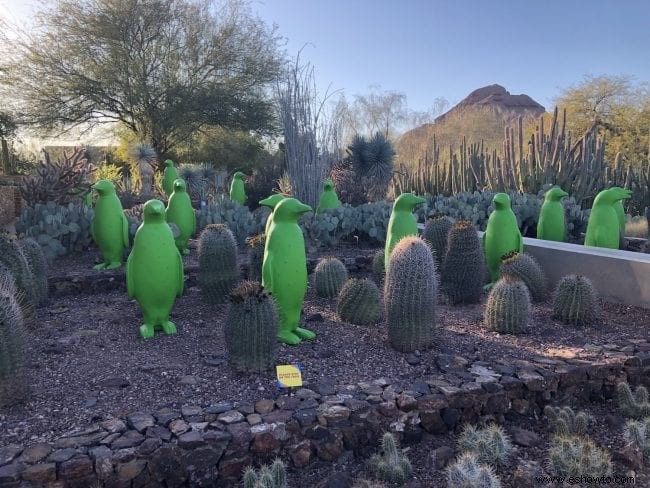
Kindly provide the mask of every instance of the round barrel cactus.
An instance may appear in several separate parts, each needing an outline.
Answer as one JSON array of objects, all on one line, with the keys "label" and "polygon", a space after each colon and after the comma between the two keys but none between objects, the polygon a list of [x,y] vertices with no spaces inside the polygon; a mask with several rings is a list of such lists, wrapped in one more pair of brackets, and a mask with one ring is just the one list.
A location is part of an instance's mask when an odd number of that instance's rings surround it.
[{"label": "round barrel cactus", "polygon": [[27,394],[25,374],[25,336],[21,309],[13,294],[7,289],[0,287],[0,407],[11,405],[21,402]]},{"label": "round barrel cactus", "polygon": [[422,235],[423,239],[428,242],[432,250],[435,262],[439,266],[441,265],[447,252],[448,236],[454,222],[446,216],[442,215],[438,215],[428,219]]},{"label": "round barrel cactus", "polygon": [[425,349],[431,345],[436,324],[437,288],[437,280],[432,253],[428,245],[419,237],[409,236],[400,240],[391,253],[390,265],[385,278],[384,295],[389,341],[396,350],[406,352]]},{"label": "round barrel cactus", "polygon": [[520,280],[509,277],[503,277],[496,282],[492,288],[489,294],[484,314],[484,322],[487,327],[501,333],[517,334],[525,331],[529,321],[531,309],[531,303],[530,294],[525,284]]},{"label": "round barrel cactus", "polygon": [[381,317],[381,305],[379,289],[375,283],[368,279],[363,279],[351,278],[345,284],[339,293],[337,307],[337,313],[342,320],[357,325],[367,325],[377,323]]},{"label": "round barrel cactus", "polygon": [[48,293],[47,266],[47,260],[42,248],[33,238],[25,238],[17,241],[19,248],[25,257],[30,267],[33,277],[35,302],[42,304],[47,301]]},{"label": "round barrel cactus", "polygon": [[519,279],[525,283],[529,290],[532,298],[535,301],[543,300],[546,296],[547,288],[547,282],[543,271],[535,259],[528,254],[512,251],[502,257],[499,271],[501,276],[508,276]]},{"label": "round barrel cactus", "polygon": [[453,304],[462,303],[476,303],[480,301],[482,295],[484,282],[485,258],[475,227],[470,220],[460,220],[451,227],[449,232],[447,250],[441,270],[441,282],[442,290]]},{"label": "round barrel cactus", "polygon": [[372,264],[372,270],[375,278],[379,283],[384,278],[385,270],[385,251],[382,249],[377,251],[373,257]]},{"label": "round barrel cactus", "polygon": [[325,257],[319,261],[314,270],[314,280],[317,296],[331,298],[337,296],[339,292],[348,278],[348,272],[345,266],[341,261],[334,257]]},{"label": "round barrel cactus", "polygon": [[198,245],[198,284],[205,301],[209,303],[225,303],[229,294],[239,280],[239,271],[237,263],[237,246],[233,234],[225,224],[210,224],[201,233]]},{"label": "round barrel cactus", "polygon": [[248,249],[249,261],[249,268],[248,279],[250,280],[261,281],[262,277],[262,270],[266,238],[265,233],[262,233],[249,237],[246,241]]},{"label": "round barrel cactus", "polygon": [[596,292],[591,281],[584,276],[578,275],[569,275],[561,278],[554,293],[553,304],[553,316],[564,323],[579,326],[587,325],[594,321],[597,315],[599,310]]}]

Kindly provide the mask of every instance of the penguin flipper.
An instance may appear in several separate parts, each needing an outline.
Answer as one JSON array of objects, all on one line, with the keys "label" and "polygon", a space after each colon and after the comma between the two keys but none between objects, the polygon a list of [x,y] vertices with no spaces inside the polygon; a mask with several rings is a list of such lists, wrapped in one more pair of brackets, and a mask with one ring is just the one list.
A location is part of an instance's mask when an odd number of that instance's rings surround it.
[{"label": "penguin flipper", "polygon": [[132,253],[127,257],[126,271],[127,291],[129,298],[135,298],[135,289],[134,282],[132,274],[133,270],[132,269]]},{"label": "penguin flipper", "polygon": [[273,252],[267,251],[263,264],[262,276],[263,280],[263,286],[268,292],[272,293],[273,289],[272,282],[273,282],[272,275],[272,270]]},{"label": "penguin flipper", "polygon": [[127,248],[129,247],[129,227],[128,220],[124,214],[123,212],[122,215],[122,239],[124,247]]},{"label": "penguin flipper", "polygon": [[179,297],[183,294],[184,288],[184,271],[182,258],[180,253],[178,251],[176,254],[177,263],[178,277],[178,291],[177,296]]}]

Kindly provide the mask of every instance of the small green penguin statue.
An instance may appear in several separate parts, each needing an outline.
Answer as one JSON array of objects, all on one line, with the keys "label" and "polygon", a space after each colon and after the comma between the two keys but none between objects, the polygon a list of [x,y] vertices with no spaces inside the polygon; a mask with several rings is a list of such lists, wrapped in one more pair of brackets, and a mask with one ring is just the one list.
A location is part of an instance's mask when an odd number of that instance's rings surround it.
[{"label": "small green penguin statue", "polygon": [[262,273],[262,283],[265,289],[271,293],[277,305],[280,318],[280,328],[278,336],[279,341],[292,345],[298,344],[303,340],[315,339],[315,333],[309,330],[298,327],[303,303],[307,287],[307,273],[304,236],[297,222],[300,215],[306,212],[313,211],[311,207],[293,198],[285,198],[277,204],[273,214],[272,223],[266,239]]},{"label": "small green penguin statue", "polygon": [[174,183],[178,177],[178,174],[173,162],[170,158],[164,161],[165,168],[163,174],[162,184],[163,190],[169,199],[174,191]]},{"label": "small green penguin statue", "polygon": [[487,227],[483,235],[482,242],[490,277],[491,283],[497,282],[499,274],[499,267],[502,256],[512,251],[523,252],[523,241],[521,233],[518,226],[516,217],[511,208],[510,197],[505,193],[496,193],[492,199],[494,210],[490,215],[488,220]]},{"label": "small green penguin statue", "polygon": [[99,194],[95,206],[95,212],[91,227],[91,234],[95,243],[101,251],[103,262],[95,266],[94,269],[112,269],[119,268],[122,264],[124,251],[129,245],[128,221],[123,211],[122,205],[116,193],[113,183],[109,180],[104,179],[96,182],[91,188]]},{"label": "small green penguin statue", "polygon": [[323,190],[319,199],[319,204],[315,213],[319,214],[325,210],[338,208],[342,205],[334,189],[334,184],[331,179],[327,179],[324,181]]},{"label": "small green penguin statue", "polygon": [[275,208],[279,202],[286,198],[284,195],[276,193],[260,201],[259,200],[259,204],[270,208],[271,212],[267,218],[265,229],[265,235],[268,236],[271,224],[272,224],[273,212]]},{"label": "small green penguin statue", "polygon": [[183,179],[179,178],[174,181],[174,192],[171,194],[166,211],[166,219],[168,223],[174,223],[178,228],[180,233],[175,241],[179,251],[183,254],[189,254],[189,250],[186,245],[189,239],[194,233],[196,229],[196,215],[191,203],[190,197],[186,190],[186,184]]},{"label": "small green penguin statue", "polygon": [[561,200],[569,194],[559,187],[553,187],[546,192],[544,202],[541,208],[537,226],[537,238],[551,241],[564,242],[566,238],[566,231],[565,210]]},{"label": "small green penguin statue", "polygon": [[418,235],[417,222],[413,212],[415,206],[427,202],[424,198],[418,196],[412,193],[403,193],[395,200],[387,229],[387,236],[386,240],[384,261],[386,271],[388,268],[390,254],[399,240],[407,236],[414,236]]},{"label": "small green penguin statue", "polygon": [[586,233],[585,242],[585,246],[615,249],[619,249],[621,230],[621,225],[619,217],[617,213],[616,204],[622,200],[631,198],[632,194],[630,190],[618,187],[614,187],[601,191],[596,197],[590,213]]},{"label": "small green penguin statue", "polygon": [[165,334],[176,334],[176,326],[169,319],[176,297],[180,297],[184,287],[184,270],[181,256],[176,246],[172,232],[165,219],[165,206],[160,200],[150,200],[145,203],[143,210],[144,220],[136,232],[133,248],[127,260],[126,278],[128,297],[137,299],[143,315],[143,323],[140,327],[140,335],[146,339],[153,337],[156,329],[162,329]]},{"label": "small green penguin statue", "polygon": [[247,198],[244,185],[243,177],[246,176],[243,172],[236,171],[233,176],[230,189],[230,199],[239,203],[242,205],[246,205]]}]

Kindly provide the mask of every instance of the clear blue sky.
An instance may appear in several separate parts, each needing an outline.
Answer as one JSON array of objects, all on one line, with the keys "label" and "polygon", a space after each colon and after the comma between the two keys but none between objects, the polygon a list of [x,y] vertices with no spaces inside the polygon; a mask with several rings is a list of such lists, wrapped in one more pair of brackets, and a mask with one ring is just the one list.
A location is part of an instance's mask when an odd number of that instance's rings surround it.
[{"label": "clear blue sky", "polygon": [[430,107],[436,97],[445,97],[454,105],[474,89],[493,83],[501,84],[513,94],[526,93],[548,109],[560,89],[579,82],[586,74],[632,75],[636,81],[650,81],[650,0],[517,0],[329,0],[257,0],[252,5],[263,19],[277,24],[282,35],[288,38],[287,50],[294,54],[306,43],[314,44],[304,49],[303,56],[314,64],[319,85],[326,87],[331,82],[336,89],[344,89],[347,95],[369,93],[369,85],[380,85],[382,89],[406,93],[410,109],[424,110]]}]

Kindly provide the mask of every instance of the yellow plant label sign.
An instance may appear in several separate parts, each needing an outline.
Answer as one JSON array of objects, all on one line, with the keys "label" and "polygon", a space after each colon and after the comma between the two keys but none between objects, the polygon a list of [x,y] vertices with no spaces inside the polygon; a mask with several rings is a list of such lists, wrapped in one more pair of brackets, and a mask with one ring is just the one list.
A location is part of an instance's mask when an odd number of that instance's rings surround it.
[{"label": "yellow plant label sign", "polygon": [[278,387],[280,388],[299,387],[303,385],[300,366],[296,364],[293,365],[276,365],[276,371],[278,383]]}]

